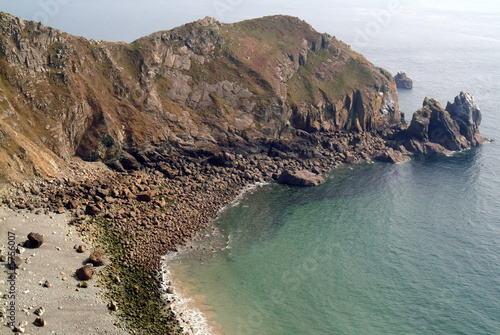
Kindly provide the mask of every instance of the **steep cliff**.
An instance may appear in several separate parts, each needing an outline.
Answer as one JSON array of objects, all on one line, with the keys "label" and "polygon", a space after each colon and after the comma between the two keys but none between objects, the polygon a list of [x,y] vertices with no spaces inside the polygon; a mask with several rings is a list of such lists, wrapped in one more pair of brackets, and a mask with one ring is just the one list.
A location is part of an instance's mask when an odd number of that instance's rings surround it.
[{"label": "steep cliff", "polygon": [[296,18],[285,16],[273,16],[226,25],[209,17],[168,31],[158,32],[128,44],[90,40],[70,35],[36,22],[26,21],[0,12],[0,179],[17,179],[31,175],[54,176],[64,169],[68,160],[76,154],[86,160],[101,160],[118,170],[136,168],[145,162],[183,154],[210,156],[224,149],[244,154],[266,151],[275,139],[292,143],[303,134],[335,131],[360,132],[382,129],[400,122],[396,86],[390,73],[371,64],[366,59],[332,36],[318,33],[306,23]]}]

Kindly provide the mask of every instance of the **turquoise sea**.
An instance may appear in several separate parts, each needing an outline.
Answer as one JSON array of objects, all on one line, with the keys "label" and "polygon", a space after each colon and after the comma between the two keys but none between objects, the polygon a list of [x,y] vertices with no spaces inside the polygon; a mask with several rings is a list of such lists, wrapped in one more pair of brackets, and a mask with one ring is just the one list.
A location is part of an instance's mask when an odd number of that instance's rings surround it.
[{"label": "turquoise sea", "polygon": [[[329,31],[364,54],[370,61],[395,73],[403,69],[414,81],[414,90],[400,92],[400,105],[409,120],[426,96],[438,98],[444,104],[463,90],[473,94],[483,113],[482,135],[497,140],[482,147],[448,157],[414,157],[410,163],[394,165],[380,163],[345,166],[331,172],[328,182],[316,188],[294,188],[273,184],[265,185],[247,193],[236,205],[226,209],[214,223],[218,234],[207,234],[200,250],[186,251],[169,260],[170,279],[188,307],[198,309],[216,334],[500,334],[500,118],[500,11],[464,11],[457,8],[439,9],[426,5],[418,6],[408,5],[393,16],[391,23],[372,36],[370,43],[355,46],[355,30]],[[367,16],[357,23],[362,30],[373,19],[378,7],[365,10]],[[207,333],[201,326],[192,321],[193,333]],[[340,14],[345,18],[351,9],[347,8]]]}]

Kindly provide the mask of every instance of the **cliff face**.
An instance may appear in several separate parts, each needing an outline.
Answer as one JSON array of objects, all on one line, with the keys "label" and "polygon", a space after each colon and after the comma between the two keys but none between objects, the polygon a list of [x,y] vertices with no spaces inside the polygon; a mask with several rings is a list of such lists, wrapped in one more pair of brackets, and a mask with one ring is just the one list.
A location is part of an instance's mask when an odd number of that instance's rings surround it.
[{"label": "cliff face", "polygon": [[55,176],[72,156],[77,155],[87,160],[101,160],[118,169],[133,168],[150,159],[160,159],[177,154],[211,155],[224,149],[240,153],[254,153],[267,150],[261,145],[277,140],[295,141],[299,134],[335,131],[367,131],[381,129],[401,122],[394,80],[388,72],[374,66],[334,37],[318,33],[302,20],[285,16],[274,16],[232,24],[223,24],[208,18],[168,31],[158,32],[129,44],[86,40],[31,21],[25,21],[0,12],[0,179],[15,179],[32,175]]}]

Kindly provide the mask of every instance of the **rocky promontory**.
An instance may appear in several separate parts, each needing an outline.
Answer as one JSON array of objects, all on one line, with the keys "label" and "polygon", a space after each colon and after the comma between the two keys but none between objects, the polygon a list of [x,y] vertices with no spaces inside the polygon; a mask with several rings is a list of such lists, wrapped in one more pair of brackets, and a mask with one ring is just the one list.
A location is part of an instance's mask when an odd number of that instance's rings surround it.
[{"label": "rocky promontory", "polygon": [[284,142],[290,147],[299,147],[303,137],[332,132],[370,132],[397,125],[401,122],[395,81],[389,72],[374,65],[333,36],[316,32],[309,24],[297,18],[279,15],[229,24],[207,18],[167,31],[157,32],[128,44],[91,40],[70,35],[37,22],[27,21],[0,12],[0,101],[2,108],[0,123],[0,180],[23,180],[27,177],[55,177],[65,172],[72,157],[77,156],[88,161],[101,161],[119,172],[138,170],[151,162],[186,155],[209,158],[222,152],[245,155],[266,154]]}]

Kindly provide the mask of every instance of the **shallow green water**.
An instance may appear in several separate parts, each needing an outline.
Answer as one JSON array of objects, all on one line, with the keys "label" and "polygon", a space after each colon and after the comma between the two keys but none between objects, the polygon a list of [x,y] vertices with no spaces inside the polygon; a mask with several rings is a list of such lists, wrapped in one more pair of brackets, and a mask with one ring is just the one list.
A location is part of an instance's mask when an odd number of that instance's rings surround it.
[{"label": "shallow green water", "polygon": [[268,185],[243,199],[239,205],[224,212],[217,222],[228,242],[228,250],[211,254],[194,252],[181,256],[182,264],[172,266],[173,273],[181,276],[194,293],[205,297],[205,312],[214,312],[216,322],[229,334],[491,334],[499,332],[500,323],[496,315],[500,309],[500,274],[498,270],[500,250],[499,201],[489,190],[499,186],[499,180],[482,180],[485,148],[450,158],[422,159],[401,165],[380,164],[356,166],[353,170],[343,169],[332,172],[333,178],[319,188],[301,189]]}]

